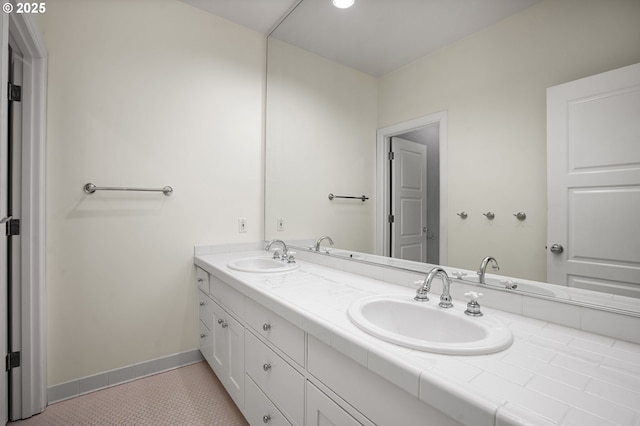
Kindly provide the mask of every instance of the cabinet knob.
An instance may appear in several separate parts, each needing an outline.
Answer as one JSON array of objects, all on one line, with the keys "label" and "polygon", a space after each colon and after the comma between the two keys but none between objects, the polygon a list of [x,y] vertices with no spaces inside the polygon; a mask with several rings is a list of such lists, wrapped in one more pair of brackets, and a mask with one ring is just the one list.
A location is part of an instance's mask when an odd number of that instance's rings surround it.
[{"label": "cabinet knob", "polygon": [[221,325],[222,328],[224,328],[228,327],[228,324],[222,319],[218,319],[217,323]]},{"label": "cabinet knob", "polygon": [[204,334],[200,334],[200,338],[205,338],[206,336],[206,334],[202,333]]},{"label": "cabinet knob", "polygon": [[270,370],[271,368],[271,364],[267,363],[263,364],[263,370],[266,372]]},{"label": "cabinet knob", "polygon": [[198,304],[201,306],[204,306],[205,304],[206,303],[202,301]]},{"label": "cabinet knob", "polygon": [[202,282],[205,280],[201,277],[200,277],[198,278],[197,279],[198,282]]},{"label": "cabinet knob", "polygon": [[262,419],[264,423],[269,423],[271,419],[271,416],[269,415],[264,415]]},{"label": "cabinet knob", "polygon": [[271,329],[271,325],[267,323],[264,323],[262,327],[263,331],[267,332],[268,331]]}]

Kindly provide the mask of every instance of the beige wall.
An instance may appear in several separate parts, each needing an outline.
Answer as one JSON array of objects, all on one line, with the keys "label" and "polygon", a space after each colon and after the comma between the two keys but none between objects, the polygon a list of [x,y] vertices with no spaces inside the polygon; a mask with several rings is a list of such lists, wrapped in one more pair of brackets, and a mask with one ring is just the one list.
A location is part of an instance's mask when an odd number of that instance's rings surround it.
[{"label": "beige wall", "polygon": [[[313,239],[329,234],[339,248],[373,253],[375,247],[375,170],[375,134],[377,115],[377,82],[375,78],[275,39],[269,39],[266,119],[266,212],[265,219],[266,239]],[[329,193],[346,196],[367,195],[371,199],[364,203],[356,200],[327,199]],[[279,233],[276,226],[278,217],[285,219],[285,230]]]},{"label": "beige wall", "polygon": [[[448,110],[449,175],[449,264],[475,270],[483,256],[494,255],[499,261],[502,274],[545,281],[546,274],[546,88],[580,78],[640,62],[640,2],[636,0],[547,0],[495,25],[385,76],[379,80],[379,128],[443,110]],[[511,215],[519,211],[527,213],[527,221],[519,222]],[[481,213],[494,210],[497,219],[489,223]],[[463,210],[470,214],[465,222],[455,214]]]},{"label": "beige wall", "polygon": [[[48,386],[127,365],[196,348],[198,343],[195,275],[192,257],[194,244],[255,241],[263,238],[261,145],[265,37],[174,0],[55,0],[47,2],[47,12],[38,23],[49,53],[47,171],[47,195]],[[86,196],[81,189],[88,181],[100,186],[174,187],[175,193],[169,197],[159,194],[100,192]],[[237,219],[247,218],[248,233],[238,234]]]}]

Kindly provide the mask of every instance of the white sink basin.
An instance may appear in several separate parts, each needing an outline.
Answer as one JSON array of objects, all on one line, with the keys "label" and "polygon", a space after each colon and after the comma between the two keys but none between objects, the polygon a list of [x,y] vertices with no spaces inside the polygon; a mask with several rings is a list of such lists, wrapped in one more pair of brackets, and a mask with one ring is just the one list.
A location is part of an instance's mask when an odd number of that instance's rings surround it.
[{"label": "white sink basin", "polygon": [[362,330],[382,340],[413,349],[435,353],[455,355],[476,355],[494,353],[505,349],[511,345],[513,338],[510,329],[498,320],[489,316],[471,317],[465,315],[458,305],[464,305],[464,302],[458,302],[454,308],[450,309],[439,308],[434,300],[425,303],[414,301],[410,295],[380,295],[363,298],[351,304],[348,311],[351,321]]},{"label": "white sink basin", "polygon": [[250,257],[248,258],[243,258],[232,260],[227,263],[227,266],[231,269],[244,272],[263,273],[269,273],[288,272],[299,268],[299,263],[289,263],[269,257]]}]

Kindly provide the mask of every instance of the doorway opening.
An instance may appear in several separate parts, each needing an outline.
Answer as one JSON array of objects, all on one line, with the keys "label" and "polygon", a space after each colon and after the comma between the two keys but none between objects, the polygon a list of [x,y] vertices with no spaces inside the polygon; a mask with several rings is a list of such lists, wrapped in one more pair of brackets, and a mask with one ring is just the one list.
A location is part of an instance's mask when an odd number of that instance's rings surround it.
[{"label": "doorway opening", "polygon": [[[0,380],[2,403],[1,421],[16,420],[29,417],[42,411],[46,405],[45,260],[45,166],[47,54],[42,38],[30,16],[16,13],[0,15],[0,55],[2,63],[0,74],[0,161],[0,228],[0,272],[2,319],[2,347],[7,367]],[[8,85],[13,77],[13,86]]]},{"label": "doorway opening", "polygon": [[379,129],[377,133],[377,155],[376,192],[377,196],[376,215],[376,254],[391,257],[436,264],[446,264],[447,258],[447,113],[444,111]]}]

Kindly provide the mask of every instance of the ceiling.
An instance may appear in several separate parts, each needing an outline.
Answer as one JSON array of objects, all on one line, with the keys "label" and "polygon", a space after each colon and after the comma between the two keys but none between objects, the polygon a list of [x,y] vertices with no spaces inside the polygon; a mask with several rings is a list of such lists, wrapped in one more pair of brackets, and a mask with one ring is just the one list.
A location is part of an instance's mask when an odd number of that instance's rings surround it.
[{"label": "ceiling", "polygon": [[[355,5],[348,9],[336,9],[329,0],[289,0],[181,0],[187,3],[234,22],[302,48],[375,77],[379,77],[402,66],[523,10],[541,0],[355,0]],[[273,31],[274,27],[290,12],[289,16]]]}]

